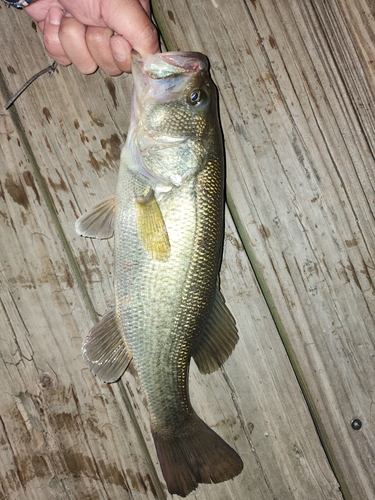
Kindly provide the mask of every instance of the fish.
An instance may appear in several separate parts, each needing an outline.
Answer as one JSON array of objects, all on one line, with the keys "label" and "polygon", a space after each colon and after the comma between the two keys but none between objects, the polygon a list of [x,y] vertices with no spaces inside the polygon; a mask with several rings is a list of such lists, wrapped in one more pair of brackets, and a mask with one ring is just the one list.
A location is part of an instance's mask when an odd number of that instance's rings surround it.
[{"label": "fish", "polygon": [[195,52],[166,52],[140,57],[137,53],[132,56],[133,89],[130,124],[126,141],[121,153],[119,172],[115,195],[105,199],[76,221],[76,233],[89,238],[105,239],[114,236],[114,305],[91,330],[83,342],[82,355],[90,370],[103,382],[112,383],[119,380],[132,360],[137,371],[150,414],[151,430],[159,463],[169,492],[185,497],[201,483],[218,483],[234,478],[243,470],[243,463],[237,452],[200,419],[192,406],[189,395],[189,368],[192,357],[203,374],[217,370],[231,354],[239,338],[235,321],[218,286],[223,244],[225,167],[222,136],[218,114],[218,99],[217,90],[210,76],[208,59],[203,54]]}]

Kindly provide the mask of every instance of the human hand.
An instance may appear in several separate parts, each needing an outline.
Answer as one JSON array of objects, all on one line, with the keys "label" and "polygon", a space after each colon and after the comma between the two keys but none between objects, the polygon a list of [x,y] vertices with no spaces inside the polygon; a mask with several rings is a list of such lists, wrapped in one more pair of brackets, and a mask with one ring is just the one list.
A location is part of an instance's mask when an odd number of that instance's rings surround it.
[{"label": "human hand", "polygon": [[46,50],[53,59],[62,65],[74,64],[83,74],[89,74],[94,72],[98,66],[104,71],[112,76],[131,71],[131,50],[135,49],[141,56],[159,51],[157,31],[150,19],[150,0],[38,0],[24,9],[38,25],[44,35],[44,42]]}]

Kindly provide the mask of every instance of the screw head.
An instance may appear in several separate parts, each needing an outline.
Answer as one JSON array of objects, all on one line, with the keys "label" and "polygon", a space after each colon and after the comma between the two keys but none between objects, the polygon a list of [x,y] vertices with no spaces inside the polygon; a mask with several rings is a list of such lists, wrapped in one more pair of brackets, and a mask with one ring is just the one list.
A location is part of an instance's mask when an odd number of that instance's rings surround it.
[{"label": "screw head", "polygon": [[356,431],[361,429],[362,425],[362,423],[360,419],[356,418],[351,421],[351,425],[352,429]]}]

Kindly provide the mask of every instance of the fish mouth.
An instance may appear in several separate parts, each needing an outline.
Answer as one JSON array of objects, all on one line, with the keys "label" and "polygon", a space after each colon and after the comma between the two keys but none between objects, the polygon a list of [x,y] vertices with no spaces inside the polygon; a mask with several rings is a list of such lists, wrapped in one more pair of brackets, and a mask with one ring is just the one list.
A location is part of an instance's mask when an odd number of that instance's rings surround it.
[{"label": "fish mouth", "polygon": [[208,62],[206,57],[202,54],[198,52],[170,52],[153,54],[149,54],[142,58],[134,51],[132,55],[133,69],[137,75],[139,71],[145,74],[150,78],[155,79],[163,79],[173,77],[180,74],[193,73],[206,69],[208,69]]},{"label": "fish mouth", "polygon": [[182,92],[187,83],[187,81],[199,72],[208,70],[208,60],[203,54],[196,52],[168,52],[164,53],[150,54],[144,57],[140,57],[137,53],[132,53],[132,70],[134,81],[134,86],[136,91],[138,104],[145,103],[150,100],[165,102]]}]

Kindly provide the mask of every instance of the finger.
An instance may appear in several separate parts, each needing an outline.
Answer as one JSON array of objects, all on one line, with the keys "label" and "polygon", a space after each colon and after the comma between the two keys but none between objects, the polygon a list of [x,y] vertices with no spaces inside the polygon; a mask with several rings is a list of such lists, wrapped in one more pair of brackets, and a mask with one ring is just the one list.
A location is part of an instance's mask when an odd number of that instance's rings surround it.
[{"label": "finger", "polygon": [[32,19],[38,23],[45,20],[47,13],[53,8],[57,8],[62,12],[63,8],[59,0],[38,0],[38,2],[34,2],[31,4],[23,8],[23,9]]},{"label": "finger", "polygon": [[123,71],[129,73],[131,72],[131,55],[132,47],[122,36],[118,35],[111,36],[110,42],[112,53],[115,61],[118,67]]},{"label": "finger", "polygon": [[151,9],[149,0],[139,0],[140,2],[140,3],[147,14],[149,18],[151,15]]},{"label": "finger", "polygon": [[80,72],[87,74],[93,73],[98,67],[94,59],[91,55],[86,43],[86,26],[81,23],[72,17],[63,17],[60,27],[59,36],[61,44],[67,56]]},{"label": "finger", "polygon": [[67,55],[61,43],[59,36],[59,31],[61,23],[63,17],[63,13],[61,9],[57,7],[51,7],[46,16],[45,20],[39,23],[39,28],[43,31],[45,48],[49,55],[57,62],[62,65],[68,65],[72,62]]},{"label": "finger", "polygon": [[139,2],[129,1],[126,2],[118,0],[116,7],[112,3],[110,8],[106,12],[106,3],[103,1],[102,11],[103,19],[118,35],[122,35],[125,40],[142,56],[159,51],[158,37],[156,28],[152,23],[147,13]]},{"label": "finger", "polygon": [[87,47],[92,57],[98,66],[109,75],[115,76],[121,74],[124,70],[117,65],[111,47],[111,38],[113,34],[112,30],[108,28],[94,27],[87,27],[86,32],[86,41]]}]

